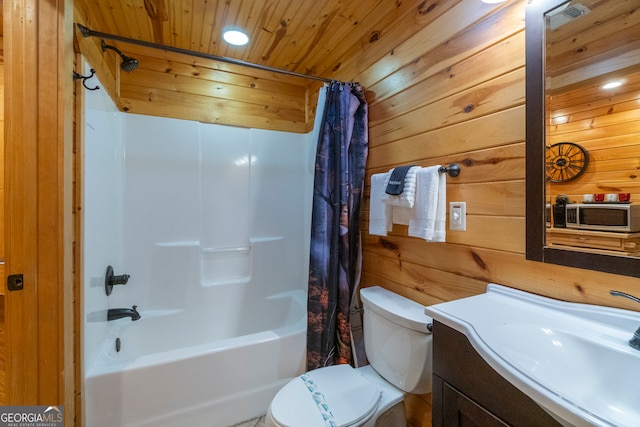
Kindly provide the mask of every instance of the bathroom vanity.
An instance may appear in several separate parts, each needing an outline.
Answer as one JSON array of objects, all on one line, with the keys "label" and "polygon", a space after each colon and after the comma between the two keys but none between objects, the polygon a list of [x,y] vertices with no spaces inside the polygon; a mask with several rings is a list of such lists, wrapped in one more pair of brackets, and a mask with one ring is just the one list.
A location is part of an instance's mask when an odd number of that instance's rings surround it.
[{"label": "bathroom vanity", "polygon": [[[486,293],[427,307],[424,312],[433,319],[433,426],[551,426],[636,427],[640,418],[640,388],[640,349],[635,348],[634,333],[640,324],[640,312],[593,305],[565,302],[490,283]],[[617,292],[621,296],[630,296]]]},{"label": "bathroom vanity", "polygon": [[465,335],[439,322],[434,322],[433,328],[434,344],[432,404],[432,427],[482,426],[486,427],[510,425],[540,427],[561,425],[550,416],[531,399],[515,387],[489,366],[473,348]]}]

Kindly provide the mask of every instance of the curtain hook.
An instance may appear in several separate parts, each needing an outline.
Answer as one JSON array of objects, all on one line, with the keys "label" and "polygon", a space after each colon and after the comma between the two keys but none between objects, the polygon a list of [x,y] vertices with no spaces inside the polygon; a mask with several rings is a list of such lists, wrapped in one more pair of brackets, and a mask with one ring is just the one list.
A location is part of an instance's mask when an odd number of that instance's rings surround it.
[{"label": "curtain hook", "polygon": [[80,74],[74,70],[73,73],[73,80],[76,81],[74,80],[82,79],[82,83],[85,88],[92,91],[94,90],[98,90],[100,87],[96,85],[95,87],[91,88],[86,85],[86,80],[87,80],[91,78],[95,75],[96,70],[92,68],[93,69],[90,69],[91,74],[88,76],[84,76]]}]

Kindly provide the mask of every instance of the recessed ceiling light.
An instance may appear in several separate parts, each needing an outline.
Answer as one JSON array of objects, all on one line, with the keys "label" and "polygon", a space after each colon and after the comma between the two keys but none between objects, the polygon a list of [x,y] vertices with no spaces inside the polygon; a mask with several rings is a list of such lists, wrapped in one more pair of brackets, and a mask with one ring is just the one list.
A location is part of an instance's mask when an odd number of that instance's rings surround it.
[{"label": "recessed ceiling light", "polygon": [[568,122],[568,116],[564,115],[560,115],[562,116],[557,116],[552,119],[554,124],[564,124]]},{"label": "recessed ceiling light", "polygon": [[239,30],[226,30],[223,34],[224,40],[230,44],[238,46],[242,46],[247,44],[249,42],[249,38],[247,34]]},{"label": "recessed ceiling light", "polygon": [[622,85],[622,82],[618,81],[615,81],[607,83],[601,87],[603,88],[601,89],[611,89],[616,88]]}]

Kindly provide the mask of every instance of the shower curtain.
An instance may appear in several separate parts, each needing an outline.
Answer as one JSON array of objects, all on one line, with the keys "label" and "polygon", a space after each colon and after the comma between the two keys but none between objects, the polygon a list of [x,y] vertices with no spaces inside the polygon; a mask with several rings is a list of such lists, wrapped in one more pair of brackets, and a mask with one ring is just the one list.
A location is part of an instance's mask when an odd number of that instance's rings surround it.
[{"label": "shower curtain", "polygon": [[[368,108],[362,87],[358,84],[331,83],[327,88],[327,96],[319,136],[316,159],[312,218],[308,298],[307,370],[335,364],[362,364],[363,345],[360,341],[360,312],[352,308],[352,301],[356,296],[360,266],[360,211],[364,181],[365,165],[368,152]],[[354,338],[353,349],[356,354],[352,357],[352,334]]]}]

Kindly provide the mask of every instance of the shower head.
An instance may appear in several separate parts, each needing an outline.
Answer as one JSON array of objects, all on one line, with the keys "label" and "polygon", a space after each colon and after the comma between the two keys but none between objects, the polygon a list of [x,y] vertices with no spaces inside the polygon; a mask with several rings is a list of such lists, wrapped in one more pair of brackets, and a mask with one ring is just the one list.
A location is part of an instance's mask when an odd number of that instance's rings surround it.
[{"label": "shower head", "polygon": [[137,59],[123,55],[122,54],[122,59],[121,68],[126,72],[130,72],[136,69],[138,69],[137,68],[139,64]]},{"label": "shower head", "polygon": [[113,46],[107,44],[102,39],[101,44],[104,53],[107,49],[111,49],[115,51],[122,59],[121,66],[122,70],[128,73],[136,69],[139,64],[137,59],[124,55],[119,49]]}]

